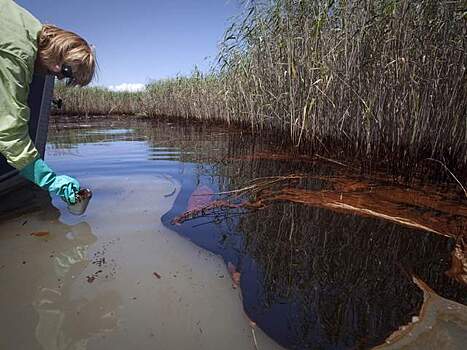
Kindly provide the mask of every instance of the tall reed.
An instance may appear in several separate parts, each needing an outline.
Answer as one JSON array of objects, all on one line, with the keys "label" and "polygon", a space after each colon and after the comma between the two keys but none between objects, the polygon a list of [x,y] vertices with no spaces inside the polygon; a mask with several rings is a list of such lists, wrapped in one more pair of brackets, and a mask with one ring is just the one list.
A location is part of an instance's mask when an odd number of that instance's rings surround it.
[{"label": "tall reed", "polygon": [[337,150],[344,156],[370,160],[387,160],[392,167],[410,169],[413,163],[428,157],[447,160],[448,166],[467,163],[467,143],[466,16],[462,1],[407,0],[325,1],[277,0],[265,3],[249,2],[247,12],[240,24],[231,28],[220,56],[224,68],[221,75],[225,84],[227,111],[232,112],[230,117],[249,123],[254,127],[281,128],[297,146],[304,142],[314,151],[332,154]]},{"label": "tall reed", "polygon": [[63,103],[62,108],[53,110],[54,114],[96,116],[101,115],[122,115],[126,114],[131,115],[141,113],[141,103],[143,96],[143,92],[127,92],[123,91],[119,92],[109,90],[109,89],[98,87],[88,87],[84,88],[70,87],[60,83],[55,86],[54,97],[62,99]]},{"label": "tall reed", "polygon": [[188,118],[217,119],[248,125],[253,130],[273,130],[294,145],[319,154],[344,159],[356,159],[369,169],[374,163],[383,164],[390,173],[404,174],[408,179],[427,167],[440,168],[439,164],[426,160],[430,158],[441,161],[448,168],[459,173],[467,173],[467,15],[464,1],[414,0],[363,0],[359,1],[317,0],[282,0],[254,1],[244,1],[245,10],[226,32],[219,54],[219,63],[208,75],[195,71],[190,77],[178,77],[149,84],[145,92],[133,95],[116,95],[94,90],[83,92],[82,101],[72,102],[74,110],[92,114],[94,105],[102,112],[96,114],[116,113],[175,116]]}]

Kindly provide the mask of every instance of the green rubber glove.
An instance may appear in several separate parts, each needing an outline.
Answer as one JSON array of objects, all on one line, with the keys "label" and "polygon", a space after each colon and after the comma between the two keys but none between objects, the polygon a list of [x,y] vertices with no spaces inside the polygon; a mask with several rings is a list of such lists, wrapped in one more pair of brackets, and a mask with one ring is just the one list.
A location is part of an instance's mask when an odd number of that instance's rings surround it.
[{"label": "green rubber glove", "polygon": [[37,159],[29,164],[19,172],[22,176],[44,189],[48,190],[50,192],[60,196],[67,204],[76,204],[76,195],[80,188],[79,182],[74,178],[64,175],[56,175],[42,159]]}]

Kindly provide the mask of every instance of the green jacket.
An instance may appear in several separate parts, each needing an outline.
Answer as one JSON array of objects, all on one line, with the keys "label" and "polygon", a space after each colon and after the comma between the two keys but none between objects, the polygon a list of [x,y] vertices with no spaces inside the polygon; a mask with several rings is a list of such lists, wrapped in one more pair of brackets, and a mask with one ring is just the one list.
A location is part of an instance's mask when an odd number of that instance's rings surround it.
[{"label": "green jacket", "polygon": [[28,123],[30,111],[27,102],[29,91],[29,85],[32,79],[37,50],[37,37],[43,25],[28,12],[11,0],[0,0],[0,151],[5,157],[10,165],[20,170],[33,161],[39,156],[38,152],[29,136],[28,129]]}]

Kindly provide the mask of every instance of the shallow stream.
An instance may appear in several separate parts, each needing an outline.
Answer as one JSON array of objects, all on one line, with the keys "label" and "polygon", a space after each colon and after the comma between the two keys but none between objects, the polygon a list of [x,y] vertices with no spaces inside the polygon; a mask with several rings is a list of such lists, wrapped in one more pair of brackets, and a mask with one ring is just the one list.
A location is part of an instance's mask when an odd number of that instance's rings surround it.
[{"label": "shallow stream", "polygon": [[[79,119],[55,118],[49,128],[46,161],[55,171],[78,178],[83,186],[93,189],[94,196],[84,216],[70,215],[63,202],[24,182],[0,197],[0,349],[322,349],[387,348],[461,349],[467,342],[467,287],[447,273],[452,267],[452,253],[456,244],[455,236],[466,232],[467,210],[449,199],[436,200],[427,195],[424,200],[389,202],[383,193],[408,193],[406,189],[390,188],[337,176],[339,166],[331,161],[316,162],[306,158],[281,156],[284,148],[268,137],[259,139],[239,130],[199,124],[181,124],[158,121],[103,118]],[[290,201],[291,188],[281,188],[281,196],[256,207],[241,205],[244,198],[236,197],[226,205],[208,206],[212,202],[251,184],[251,180],[286,177],[292,174],[308,174],[293,181],[294,190],[306,191],[308,200],[304,205],[303,193]],[[250,194],[252,202],[259,194]]]}]

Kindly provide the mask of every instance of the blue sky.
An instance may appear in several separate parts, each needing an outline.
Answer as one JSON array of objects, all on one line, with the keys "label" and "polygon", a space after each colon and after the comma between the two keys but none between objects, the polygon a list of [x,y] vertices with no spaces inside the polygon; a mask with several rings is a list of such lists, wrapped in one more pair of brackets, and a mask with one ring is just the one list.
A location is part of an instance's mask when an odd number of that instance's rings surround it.
[{"label": "blue sky", "polygon": [[50,23],[75,32],[95,46],[99,67],[98,78],[93,85],[107,86],[134,83],[147,83],[152,80],[176,76],[178,74],[189,74],[195,65],[205,71],[214,60],[217,52],[217,46],[230,22],[231,18],[240,12],[239,0],[133,0],[129,1],[113,0],[54,1],[50,0],[17,0],[16,2],[28,10],[43,23]]}]

